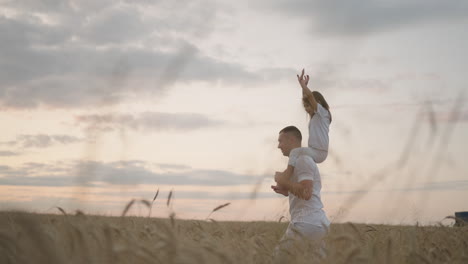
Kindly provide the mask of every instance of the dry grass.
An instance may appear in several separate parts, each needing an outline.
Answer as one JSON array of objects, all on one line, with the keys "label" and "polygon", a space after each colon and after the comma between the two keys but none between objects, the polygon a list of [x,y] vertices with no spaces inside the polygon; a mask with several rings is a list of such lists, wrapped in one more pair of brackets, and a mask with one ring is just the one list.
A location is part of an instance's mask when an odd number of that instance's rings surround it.
[{"label": "dry grass", "polygon": [[[267,222],[227,222],[187,220],[132,217],[110,217],[85,215],[81,211],[77,214],[48,215],[14,212],[0,212],[0,263],[184,263],[273,263],[272,252],[287,227],[287,223]],[[298,250],[289,263],[468,263],[468,227],[418,226],[399,226],[348,224],[332,224],[330,233],[327,238],[327,256],[323,259],[319,259],[313,250]]]}]

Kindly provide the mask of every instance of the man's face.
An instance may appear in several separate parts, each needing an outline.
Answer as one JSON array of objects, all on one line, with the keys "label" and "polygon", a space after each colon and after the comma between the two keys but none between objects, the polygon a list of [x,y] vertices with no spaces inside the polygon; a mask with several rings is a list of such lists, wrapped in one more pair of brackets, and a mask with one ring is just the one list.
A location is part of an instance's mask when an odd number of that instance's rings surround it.
[{"label": "man's face", "polygon": [[289,133],[285,133],[283,132],[279,134],[278,141],[278,147],[282,152],[284,156],[289,156],[290,152],[293,148],[293,137]]}]

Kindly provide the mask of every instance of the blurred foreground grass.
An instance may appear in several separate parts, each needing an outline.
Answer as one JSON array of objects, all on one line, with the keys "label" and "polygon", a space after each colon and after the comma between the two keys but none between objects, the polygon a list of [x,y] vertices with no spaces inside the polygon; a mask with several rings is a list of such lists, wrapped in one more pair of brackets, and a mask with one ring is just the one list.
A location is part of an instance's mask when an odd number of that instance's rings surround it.
[{"label": "blurred foreground grass", "polygon": [[[0,263],[184,263],[273,263],[273,250],[287,227],[287,223],[267,222],[224,222],[133,217],[112,217],[85,215],[81,213],[74,215],[50,215],[15,212],[0,212]],[[400,226],[353,224],[332,224],[330,232],[326,239],[327,247],[326,257],[321,259],[311,250],[298,250],[288,263],[468,263],[468,227],[424,226]]]}]

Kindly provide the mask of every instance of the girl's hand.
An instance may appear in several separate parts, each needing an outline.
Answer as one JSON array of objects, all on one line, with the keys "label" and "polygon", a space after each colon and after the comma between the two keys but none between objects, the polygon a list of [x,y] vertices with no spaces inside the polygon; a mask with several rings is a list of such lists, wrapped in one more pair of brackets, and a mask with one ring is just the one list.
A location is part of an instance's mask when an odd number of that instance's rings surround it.
[{"label": "girl's hand", "polygon": [[274,191],[277,193],[281,194],[285,196],[288,196],[288,191],[277,185],[275,186],[272,185],[271,187],[273,190]]},{"label": "girl's hand", "polygon": [[297,77],[300,84],[303,89],[306,89],[310,78],[309,75],[304,75],[305,71],[304,69],[303,69],[300,76],[298,74]]}]

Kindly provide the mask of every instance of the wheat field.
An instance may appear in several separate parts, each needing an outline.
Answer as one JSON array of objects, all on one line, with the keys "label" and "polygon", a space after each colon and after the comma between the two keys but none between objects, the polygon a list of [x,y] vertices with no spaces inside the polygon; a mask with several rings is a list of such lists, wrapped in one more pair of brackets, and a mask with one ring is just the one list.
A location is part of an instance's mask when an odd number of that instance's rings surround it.
[{"label": "wheat field", "polygon": [[[286,222],[228,222],[188,220],[179,220],[175,214],[166,219],[143,217],[117,217],[86,215],[80,212],[70,215],[63,211],[63,215],[25,213],[21,212],[0,212],[0,263],[189,263],[274,263],[273,251],[287,226]],[[332,224],[329,234],[326,239],[326,254],[322,258],[313,248],[301,247],[291,254],[288,263],[468,263],[468,227],[428,226],[398,226],[343,223],[344,224]]]}]

